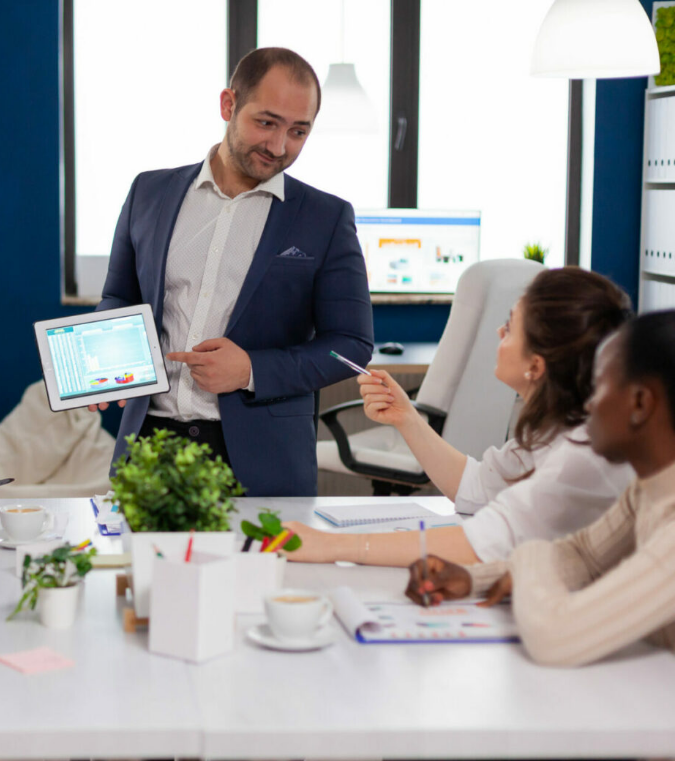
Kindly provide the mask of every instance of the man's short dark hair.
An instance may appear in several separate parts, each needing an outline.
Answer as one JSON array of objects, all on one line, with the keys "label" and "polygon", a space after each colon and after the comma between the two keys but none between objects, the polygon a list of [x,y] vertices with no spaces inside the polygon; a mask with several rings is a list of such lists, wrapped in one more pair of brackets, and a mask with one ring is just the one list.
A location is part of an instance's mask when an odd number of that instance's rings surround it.
[{"label": "man's short dark hair", "polygon": [[295,81],[302,84],[314,84],[317,95],[317,106],[316,113],[318,113],[321,103],[321,90],[319,80],[312,66],[303,58],[295,52],[285,48],[272,47],[254,49],[239,61],[230,81],[230,87],[235,93],[237,98],[236,107],[238,108],[246,104],[262,79],[270,70],[276,66],[284,67]]}]

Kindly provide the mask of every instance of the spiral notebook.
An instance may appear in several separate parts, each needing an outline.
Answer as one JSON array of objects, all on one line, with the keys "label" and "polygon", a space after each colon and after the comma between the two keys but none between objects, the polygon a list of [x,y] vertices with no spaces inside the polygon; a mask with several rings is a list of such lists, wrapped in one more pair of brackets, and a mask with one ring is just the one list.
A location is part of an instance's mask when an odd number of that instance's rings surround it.
[{"label": "spiral notebook", "polygon": [[315,514],[337,527],[345,527],[415,519],[438,519],[440,516],[416,503],[403,503],[399,504],[383,503],[384,504],[346,505],[324,508],[315,510]]}]

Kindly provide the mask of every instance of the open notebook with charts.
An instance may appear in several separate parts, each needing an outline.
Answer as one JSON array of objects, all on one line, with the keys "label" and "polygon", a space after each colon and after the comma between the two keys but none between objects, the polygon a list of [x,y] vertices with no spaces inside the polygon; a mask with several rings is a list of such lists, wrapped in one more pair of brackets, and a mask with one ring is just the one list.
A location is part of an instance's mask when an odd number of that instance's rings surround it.
[{"label": "open notebook with charts", "polygon": [[384,644],[474,642],[512,642],[518,640],[517,629],[510,605],[501,604],[490,608],[478,607],[475,600],[459,600],[425,608],[408,601],[361,601],[350,587],[340,587],[333,590],[331,596],[336,615],[350,635],[363,644]]}]

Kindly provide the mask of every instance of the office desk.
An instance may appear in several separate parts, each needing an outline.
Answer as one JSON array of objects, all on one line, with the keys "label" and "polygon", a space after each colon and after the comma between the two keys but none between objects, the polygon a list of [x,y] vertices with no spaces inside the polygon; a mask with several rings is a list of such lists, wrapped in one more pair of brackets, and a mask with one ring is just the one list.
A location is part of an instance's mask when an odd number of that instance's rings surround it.
[{"label": "office desk", "polygon": [[425,374],[435,355],[438,348],[438,343],[430,342],[412,342],[402,344],[405,350],[401,355],[381,354],[378,349],[384,344],[380,343],[375,345],[371,361],[367,366],[372,369],[385,370],[390,373]]},{"label": "office desk", "polygon": [[[340,628],[337,643],[323,651],[286,653],[259,649],[245,640],[245,629],[263,619],[259,616],[239,616],[235,651],[198,667],[147,652],[147,634],[124,635],[121,625],[121,601],[115,599],[114,571],[93,571],[86,580],[83,610],[73,630],[61,632],[44,629],[30,616],[0,627],[0,653],[47,645],[77,662],[74,668],[30,677],[0,666],[0,758],[118,758],[180,756],[218,758],[459,758],[634,757],[675,755],[675,658],[670,654],[639,644],[604,662],[579,670],[543,669],[530,662],[519,645],[357,645]],[[323,590],[342,583],[355,585],[363,598],[402,592],[406,570],[288,564],[286,584]],[[316,505],[344,503],[340,498],[267,500],[240,499],[241,517],[254,515],[260,505],[282,509],[284,518],[304,519],[319,527],[325,523],[311,512]],[[74,511],[67,537],[74,541],[91,535],[92,521],[86,500],[54,500],[49,508]],[[5,617],[17,599],[18,582],[4,569],[0,573],[0,613]],[[425,506],[447,514],[452,506],[444,498],[417,498]],[[0,563],[6,570],[15,553],[0,549]],[[97,538],[101,550],[116,548],[120,541]]]}]

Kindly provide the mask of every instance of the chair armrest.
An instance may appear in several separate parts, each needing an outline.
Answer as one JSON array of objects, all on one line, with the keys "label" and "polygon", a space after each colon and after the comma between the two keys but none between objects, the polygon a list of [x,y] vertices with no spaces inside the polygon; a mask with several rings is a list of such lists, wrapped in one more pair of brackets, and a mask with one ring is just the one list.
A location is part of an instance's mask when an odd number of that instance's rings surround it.
[{"label": "chair armrest", "polygon": [[[344,466],[356,474],[409,484],[425,484],[429,482],[428,476],[424,473],[420,474],[361,463],[355,459],[350,446],[348,435],[338,420],[338,416],[344,411],[364,406],[363,400],[355,400],[336,405],[322,412],[319,417],[329,429],[337,445],[340,459]],[[447,416],[445,412],[429,406],[412,402],[414,407],[428,417],[428,423],[434,431],[440,434]]]},{"label": "chair armrest", "polygon": [[360,399],[339,404],[325,410],[319,416],[320,420],[324,422],[333,436],[336,442],[340,459],[347,468],[358,473],[358,464],[353,455],[346,432],[338,420],[338,415],[346,410],[364,406],[364,401]]},{"label": "chair armrest", "polygon": [[427,421],[431,428],[437,433],[441,435],[447,416],[446,412],[436,408],[414,401],[412,403],[416,410],[423,413],[427,416]]}]

